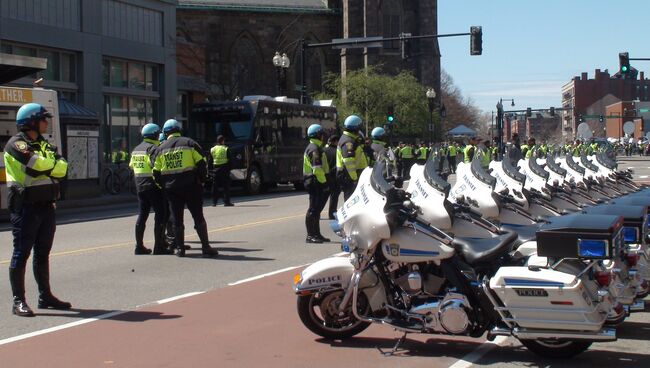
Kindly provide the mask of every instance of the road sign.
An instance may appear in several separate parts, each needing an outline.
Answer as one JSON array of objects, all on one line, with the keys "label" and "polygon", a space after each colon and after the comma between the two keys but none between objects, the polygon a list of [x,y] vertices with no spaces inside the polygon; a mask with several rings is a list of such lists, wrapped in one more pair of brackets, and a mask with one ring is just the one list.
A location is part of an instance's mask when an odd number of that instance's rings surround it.
[{"label": "road sign", "polygon": [[[362,48],[379,48],[384,46],[382,42],[383,38],[384,37],[376,36],[374,37],[361,37],[353,38],[333,39],[332,42],[333,43],[332,48],[335,49],[340,49],[347,48],[345,49]],[[362,43],[358,44],[353,43],[361,41],[365,42],[372,41],[377,39],[377,42]],[[342,45],[335,45],[339,43]]]},{"label": "road sign", "polygon": [[628,121],[624,123],[623,128],[624,133],[629,135],[633,133],[635,129],[635,123],[632,121]]},{"label": "road sign", "polygon": [[639,111],[639,113],[645,113],[650,112],[650,109],[646,108],[641,108],[637,111]]}]

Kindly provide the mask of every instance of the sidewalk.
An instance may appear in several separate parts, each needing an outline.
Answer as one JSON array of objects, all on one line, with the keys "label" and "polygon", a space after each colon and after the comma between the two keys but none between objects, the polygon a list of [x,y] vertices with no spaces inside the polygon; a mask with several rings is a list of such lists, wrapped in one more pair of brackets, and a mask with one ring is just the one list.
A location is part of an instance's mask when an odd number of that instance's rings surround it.
[{"label": "sidewalk", "polygon": [[135,195],[128,193],[121,193],[114,195],[106,194],[96,197],[81,199],[76,199],[62,200],[57,202],[57,209],[76,209],[88,207],[94,207],[132,203],[137,203],[137,198]]}]

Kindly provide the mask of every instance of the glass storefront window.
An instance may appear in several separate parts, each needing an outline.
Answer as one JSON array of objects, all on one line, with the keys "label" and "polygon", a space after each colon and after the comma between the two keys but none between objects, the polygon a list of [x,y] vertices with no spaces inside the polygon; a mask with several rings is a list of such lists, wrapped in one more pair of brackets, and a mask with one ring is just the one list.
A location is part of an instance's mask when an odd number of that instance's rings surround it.
[{"label": "glass storefront window", "polygon": [[27,56],[36,57],[37,53],[35,48],[24,47],[20,46],[13,45],[12,48],[12,54],[24,56]]},{"label": "glass storefront window", "polygon": [[145,68],[144,64],[136,63],[128,63],[128,74],[129,82],[128,87],[132,89],[145,90]]},{"label": "glass storefront window", "polygon": [[62,53],[60,54],[61,74],[61,81],[66,82],[76,82],[76,65],[75,54]]},{"label": "glass storefront window", "polygon": [[146,118],[146,100],[142,99],[134,98],[129,98],[129,125],[130,151],[138,145],[141,140],[141,130],[143,126],[147,123]]},{"label": "glass storefront window", "polygon": [[106,59],[105,58],[102,62],[102,66],[103,84],[105,86],[110,86],[110,61]]},{"label": "glass storefront window", "polygon": [[3,53],[10,54],[12,53],[12,49],[11,45],[5,44],[1,44],[0,47],[0,52]]},{"label": "glass storefront window", "polygon": [[128,127],[128,101],[127,97],[119,96],[110,96],[110,103],[111,127],[110,129],[111,151],[112,154],[110,158],[111,162],[116,163],[121,162],[125,160],[125,155],[129,152],[127,131]]},{"label": "glass storefront window", "polygon": [[127,88],[127,67],[125,62],[111,60],[110,65],[110,86],[112,87],[123,88]]},{"label": "glass storefront window", "polygon": [[146,67],[146,90],[150,91],[154,91],[158,89],[157,86],[157,70],[154,66],[148,65]]},{"label": "glass storefront window", "polygon": [[60,81],[60,70],[59,53],[47,50],[39,50],[38,55],[39,57],[47,59],[47,69],[41,73],[42,77],[47,80]]}]

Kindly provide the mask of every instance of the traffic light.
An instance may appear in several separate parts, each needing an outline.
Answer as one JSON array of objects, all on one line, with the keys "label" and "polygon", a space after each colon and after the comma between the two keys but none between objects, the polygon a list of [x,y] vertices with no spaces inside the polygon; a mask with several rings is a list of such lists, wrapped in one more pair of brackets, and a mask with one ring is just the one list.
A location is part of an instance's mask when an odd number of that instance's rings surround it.
[{"label": "traffic light", "polygon": [[386,119],[388,125],[392,125],[394,123],[395,119],[393,111],[393,106],[390,106],[387,108]]},{"label": "traffic light", "polygon": [[580,123],[584,122],[584,119],[582,115],[580,115],[578,116],[578,120]]},{"label": "traffic light", "polygon": [[470,55],[482,55],[482,27],[478,26],[471,26],[470,29]]},{"label": "traffic light", "polygon": [[446,117],[446,108],[444,104],[443,104],[439,111],[440,117],[442,118]]},{"label": "traffic light", "polygon": [[605,121],[603,120],[605,120],[603,115],[600,115],[599,118],[599,122],[601,122],[601,123]]},{"label": "traffic light", "polygon": [[531,117],[532,115],[532,110],[529,106],[526,110],[526,117]]},{"label": "traffic light", "polygon": [[550,107],[549,111],[550,115],[550,116],[554,117],[555,115],[555,109],[554,107]]},{"label": "traffic light", "polygon": [[406,39],[404,39],[400,41],[401,55],[402,60],[407,60],[411,58],[411,47],[410,40]]},{"label": "traffic light", "polygon": [[619,70],[621,74],[624,78],[628,78],[627,77],[630,73],[629,53],[627,52],[623,52],[625,53],[619,53],[619,62],[620,68]]}]

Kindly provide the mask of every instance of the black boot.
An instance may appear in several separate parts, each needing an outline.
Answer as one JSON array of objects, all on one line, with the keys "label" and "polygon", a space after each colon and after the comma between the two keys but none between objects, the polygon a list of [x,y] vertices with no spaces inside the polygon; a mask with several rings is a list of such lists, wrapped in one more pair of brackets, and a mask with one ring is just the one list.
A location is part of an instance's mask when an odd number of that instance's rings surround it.
[{"label": "black boot", "polygon": [[[307,230],[307,234],[306,243],[319,244],[324,242],[322,240],[318,238],[318,234],[316,229],[314,225],[314,218],[309,216],[305,217],[305,222]],[[318,221],[318,219],[315,220]]]},{"label": "black boot", "polygon": [[184,234],[184,227],[180,226],[182,227],[175,227],[174,230],[175,239],[174,237],[175,252],[176,256],[180,257],[184,257],[185,255]]},{"label": "black boot", "polygon": [[9,275],[12,291],[13,296],[13,300],[12,313],[18,316],[25,317],[33,317],[34,313],[31,309],[27,304],[25,298],[25,288],[24,284],[25,274],[25,268],[9,268]]},{"label": "black boot", "polygon": [[315,218],[314,217],[313,229],[315,236],[315,238],[319,239],[322,242],[330,242],[330,239],[324,237],[320,232],[320,216]]},{"label": "black boot", "polygon": [[165,236],[164,234],[165,230],[165,225],[157,222],[154,226],[154,246],[153,255],[166,255],[173,254],[173,250],[169,248],[169,247],[165,241]]},{"label": "black boot", "polygon": [[136,244],[134,252],[135,255],[139,255],[152,254],[151,250],[145,247],[143,238],[144,238],[145,227],[144,226],[140,226],[136,224],[135,230],[135,234]]},{"label": "black boot", "polygon": [[71,303],[62,301],[54,296],[51,291],[49,277],[49,259],[34,261],[34,274],[39,290],[38,309],[45,309],[49,308],[62,310],[66,310],[72,307]]},{"label": "black boot", "polygon": [[218,256],[218,252],[217,249],[210,246],[208,233],[207,224],[203,223],[196,226],[197,234],[201,242],[202,246],[202,255],[207,258],[214,257]]}]

